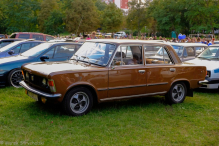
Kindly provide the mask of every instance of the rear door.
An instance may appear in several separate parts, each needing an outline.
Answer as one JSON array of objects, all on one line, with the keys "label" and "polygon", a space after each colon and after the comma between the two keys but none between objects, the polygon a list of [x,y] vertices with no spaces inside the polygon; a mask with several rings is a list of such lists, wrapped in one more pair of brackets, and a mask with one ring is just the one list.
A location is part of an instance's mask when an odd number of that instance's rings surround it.
[{"label": "rear door", "polygon": [[158,47],[160,48],[158,52],[156,54],[148,56],[148,54],[147,52],[151,50],[151,46],[144,45],[145,53],[146,71],[146,85],[147,83],[146,89],[146,93],[152,95],[156,93],[166,93],[168,90],[172,80],[175,78],[176,74],[176,69],[171,57],[170,57],[167,47],[159,45],[155,45],[152,47]]}]

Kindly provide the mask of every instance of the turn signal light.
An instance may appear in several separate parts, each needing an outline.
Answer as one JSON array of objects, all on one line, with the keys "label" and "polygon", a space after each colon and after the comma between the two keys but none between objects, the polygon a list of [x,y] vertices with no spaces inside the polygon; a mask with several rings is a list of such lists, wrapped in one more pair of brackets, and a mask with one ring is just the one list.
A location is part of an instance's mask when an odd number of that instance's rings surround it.
[{"label": "turn signal light", "polygon": [[25,81],[25,76],[23,70],[20,72],[22,72],[23,78]]},{"label": "turn signal light", "polygon": [[48,85],[50,88],[51,93],[52,92],[56,92],[56,88],[55,85],[54,80],[50,79],[48,79]]}]

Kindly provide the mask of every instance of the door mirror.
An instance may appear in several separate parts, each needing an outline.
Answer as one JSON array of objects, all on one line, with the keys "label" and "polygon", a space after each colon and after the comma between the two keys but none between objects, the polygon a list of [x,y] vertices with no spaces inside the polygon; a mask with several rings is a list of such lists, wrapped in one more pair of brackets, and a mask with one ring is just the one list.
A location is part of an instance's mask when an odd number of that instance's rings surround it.
[{"label": "door mirror", "polygon": [[10,50],[8,53],[9,55],[13,55],[15,53],[14,50]]},{"label": "door mirror", "polygon": [[49,57],[47,56],[41,56],[40,59],[41,61],[45,61],[45,59],[49,59]]}]

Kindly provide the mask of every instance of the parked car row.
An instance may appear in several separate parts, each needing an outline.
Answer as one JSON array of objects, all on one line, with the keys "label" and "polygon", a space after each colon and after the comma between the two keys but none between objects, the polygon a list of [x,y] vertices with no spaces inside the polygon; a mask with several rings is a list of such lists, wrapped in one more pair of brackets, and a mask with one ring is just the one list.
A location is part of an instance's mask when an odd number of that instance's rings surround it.
[{"label": "parked car row", "polygon": [[[169,103],[179,103],[183,102],[186,96],[193,96],[193,89],[198,88],[218,88],[219,84],[219,76],[218,78],[219,69],[219,65],[212,65],[212,68],[207,67],[209,63],[203,63],[206,61],[218,61],[219,49],[219,45],[213,45],[209,47],[202,44],[175,44],[167,44],[162,42],[156,41],[105,39],[88,40],[84,43],[74,43],[67,40],[63,40],[47,42],[34,40],[22,40],[14,42],[0,49],[3,58],[0,58],[0,85],[4,85],[8,84],[18,88],[21,86],[25,88],[26,94],[37,101],[45,103],[45,102],[60,103],[68,114],[72,116],[78,116],[86,114],[90,111],[95,102],[99,103],[108,101],[125,99],[155,95],[164,95],[166,99]],[[197,60],[200,64],[194,65]]]}]

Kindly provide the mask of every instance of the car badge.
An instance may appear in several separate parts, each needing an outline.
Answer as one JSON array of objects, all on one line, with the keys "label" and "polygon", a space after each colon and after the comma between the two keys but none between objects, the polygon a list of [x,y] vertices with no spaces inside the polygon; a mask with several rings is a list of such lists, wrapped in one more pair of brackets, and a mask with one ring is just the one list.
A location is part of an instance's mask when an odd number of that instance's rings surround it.
[{"label": "car badge", "polygon": [[34,81],[34,76],[31,76],[31,80]]}]

